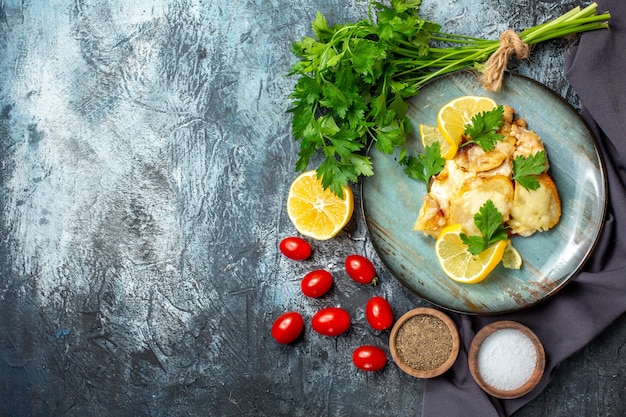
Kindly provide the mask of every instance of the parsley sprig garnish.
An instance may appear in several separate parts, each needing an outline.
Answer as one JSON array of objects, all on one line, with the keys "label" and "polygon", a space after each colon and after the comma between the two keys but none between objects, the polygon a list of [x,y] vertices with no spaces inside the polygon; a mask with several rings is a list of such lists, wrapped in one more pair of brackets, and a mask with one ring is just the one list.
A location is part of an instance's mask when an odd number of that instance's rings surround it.
[{"label": "parsley sprig garnish", "polygon": [[525,157],[519,154],[513,161],[513,174],[512,179],[516,181],[525,188],[529,190],[536,190],[541,186],[536,176],[541,174],[547,170],[546,156],[545,151],[539,151],[532,155]]},{"label": "parsley sprig garnish", "polygon": [[435,175],[441,172],[444,166],[445,161],[441,154],[439,143],[433,143],[426,147],[424,153],[419,153],[416,157],[408,155],[401,159],[400,164],[405,165],[404,172],[411,178],[422,181],[426,184],[427,192],[430,188],[430,179]]},{"label": "parsley sprig garnish", "polygon": [[500,241],[508,238],[506,227],[503,222],[503,216],[496,207],[492,200],[487,200],[474,216],[474,223],[482,235],[479,236],[475,235],[469,236],[465,234],[461,234],[460,236],[464,244],[468,245],[468,251],[473,255],[478,255],[492,245]]},{"label": "parsley sprig garnish", "polygon": [[[312,24],[313,36],[306,36],[292,44],[292,51],[298,60],[290,68],[289,75],[299,77],[291,93],[292,133],[300,145],[296,167],[297,172],[306,170],[313,157],[319,155],[324,159],[317,169],[323,185],[342,197],[343,187],[363,176],[374,175],[372,162],[365,152],[370,140],[375,140],[377,149],[388,154],[399,148],[401,153],[406,151],[406,139],[412,127],[406,115],[406,99],[415,95],[420,87],[432,79],[455,71],[480,67],[500,45],[499,39],[487,40],[441,32],[439,24],[423,19],[419,14],[420,0],[390,0],[390,6],[371,0],[368,18],[352,23],[329,25],[325,17],[318,12]],[[597,5],[593,3],[583,9],[578,7],[554,20],[518,33],[523,41],[530,45],[584,31],[607,28],[608,13],[596,14]]]},{"label": "parsley sprig garnish", "polygon": [[481,112],[473,116],[470,123],[465,126],[464,135],[469,139],[461,145],[464,146],[473,143],[478,145],[486,152],[494,149],[497,143],[504,138],[504,135],[497,133],[503,123],[504,109],[503,105],[499,105],[492,110]]}]

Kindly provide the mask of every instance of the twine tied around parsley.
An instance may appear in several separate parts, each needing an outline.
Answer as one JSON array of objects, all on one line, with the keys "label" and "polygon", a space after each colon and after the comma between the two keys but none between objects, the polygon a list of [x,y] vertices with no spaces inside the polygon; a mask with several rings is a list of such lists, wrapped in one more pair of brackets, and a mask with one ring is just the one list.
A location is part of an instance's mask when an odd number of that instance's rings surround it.
[{"label": "twine tied around parsley", "polygon": [[514,56],[518,59],[524,59],[530,57],[530,46],[522,40],[518,34],[514,31],[509,29],[503,32],[500,37],[500,46],[490,57],[485,64],[484,70],[482,72],[482,80],[483,86],[486,90],[496,92],[501,90],[504,72],[506,69],[508,61]]}]

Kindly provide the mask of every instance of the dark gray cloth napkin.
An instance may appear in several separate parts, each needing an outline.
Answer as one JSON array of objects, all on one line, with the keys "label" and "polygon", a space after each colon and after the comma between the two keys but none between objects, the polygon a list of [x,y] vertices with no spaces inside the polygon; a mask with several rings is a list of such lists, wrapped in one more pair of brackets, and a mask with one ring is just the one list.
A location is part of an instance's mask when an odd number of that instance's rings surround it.
[{"label": "dark gray cloth napkin", "polygon": [[[458,325],[464,345],[453,368],[441,377],[426,381],[422,417],[486,417],[509,416],[533,399],[543,390],[553,377],[559,364],[584,346],[626,311],[626,63],[626,4],[621,0],[598,0],[598,12],[611,12],[610,29],[582,34],[579,43],[567,52],[565,75],[581,99],[583,107],[581,114],[596,138],[606,167],[608,188],[608,201],[605,223],[596,247],[581,271],[555,296],[529,309],[510,314],[488,317],[451,314]],[[546,353],[546,371],[538,387],[525,396],[512,400],[499,400],[489,396],[475,383],[469,371],[466,353],[473,337],[486,324],[500,320],[515,320],[531,328],[543,342]]]}]

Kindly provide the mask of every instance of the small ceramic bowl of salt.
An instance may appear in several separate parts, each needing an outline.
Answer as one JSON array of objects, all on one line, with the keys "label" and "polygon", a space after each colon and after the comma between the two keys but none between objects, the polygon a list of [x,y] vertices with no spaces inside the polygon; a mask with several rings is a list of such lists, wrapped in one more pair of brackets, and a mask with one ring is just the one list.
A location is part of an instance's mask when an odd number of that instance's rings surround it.
[{"label": "small ceramic bowl of salt", "polygon": [[544,372],[545,366],[545,352],[542,344],[536,335],[527,327],[517,322],[511,321],[499,321],[487,325],[478,332],[472,341],[468,355],[469,368],[472,375],[480,387],[489,394],[495,397],[503,399],[511,399],[520,397],[530,392],[539,382]]}]

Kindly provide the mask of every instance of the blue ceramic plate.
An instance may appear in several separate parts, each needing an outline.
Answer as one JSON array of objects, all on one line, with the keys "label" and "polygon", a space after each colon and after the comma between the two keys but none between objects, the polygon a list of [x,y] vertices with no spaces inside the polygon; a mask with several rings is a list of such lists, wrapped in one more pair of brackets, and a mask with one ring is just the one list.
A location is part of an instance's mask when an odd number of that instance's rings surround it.
[{"label": "blue ceramic plate", "polygon": [[407,177],[398,163],[398,153],[386,155],[373,148],[370,153],[373,160],[375,175],[364,179],[362,185],[363,210],[371,240],[380,257],[397,279],[419,296],[441,307],[454,311],[479,314],[493,314],[513,311],[529,307],[551,296],[564,286],[581,267],[592,251],[600,232],[606,208],[606,185],[604,168],[595,142],[589,131],[574,109],[548,88],[523,76],[508,75],[500,93],[489,93],[483,90],[474,73],[458,73],[437,80],[423,87],[418,94],[410,100],[408,114],[413,124],[413,135],[409,138],[408,147],[412,153],[423,150],[418,135],[420,123],[436,125],[436,115],[441,106],[458,96],[479,95],[492,97],[496,102],[514,107],[518,116],[527,119],[529,129],[534,130],[544,142],[551,167],[550,174],[556,183],[561,200],[562,212],[559,224],[549,231],[535,234],[530,237],[515,237],[513,241],[524,261],[521,270],[506,269],[500,265],[480,284],[460,284],[446,277],[441,270],[434,252],[434,239],[412,230],[426,191],[425,184]]}]

